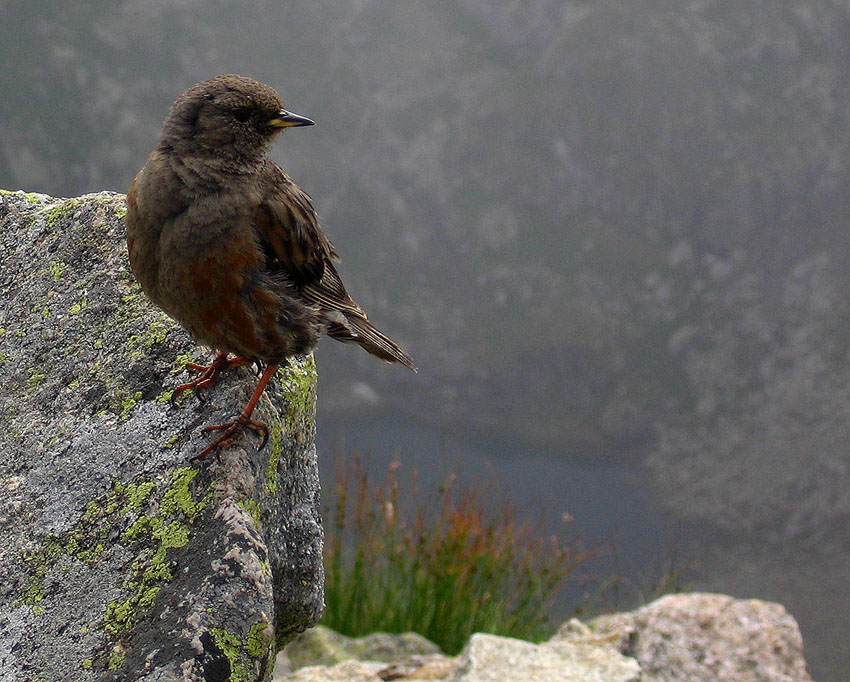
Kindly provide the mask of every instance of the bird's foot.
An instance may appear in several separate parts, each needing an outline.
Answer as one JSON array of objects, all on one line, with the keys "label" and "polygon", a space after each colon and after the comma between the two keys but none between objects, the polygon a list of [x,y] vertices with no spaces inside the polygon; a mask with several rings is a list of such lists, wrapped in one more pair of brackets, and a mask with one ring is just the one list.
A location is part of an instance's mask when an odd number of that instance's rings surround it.
[{"label": "bird's foot", "polygon": [[208,367],[194,363],[187,363],[186,368],[190,370],[200,372],[200,376],[192,381],[179,385],[173,389],[170,400],[172,405],[176,404],[176,399],[187,391],[197,392],[212,386],[217,382],[221,373],[229,369],[247,364],[250,362],[240,356],[228,360],[227,353],[219,352],[213,361]]},{"label": "bird's foot", "polygon": [[261,422],[251,419],[252,414],[267,384],[278,368],[278,364],[271,364],[266,366],[258,383],[251,397],[239,417],[233,421],[217,425],[208,426],[203,429],[204,434],[215,430],[224,432],[198,455],[191,460],[202,460],[209,454],[215,450],[229,446],[241,438],[245,428],[250,428],[260,435],[262,439],[259,450],[267,444],[269,434],[267,426]]},{"label": "bird's foot", "polygon": [[202,460],[213,451],[228,447],[242,438],[245,427],[255,431],[261,438],[260,450],[264,449],[269,437],[268,427],[263,423],[249,418],[243,414],[233,421],[206,427],[201,431],[208,433],[214,431],[224,431],[221,435],[199,454],[192,458],[192,461]]}]

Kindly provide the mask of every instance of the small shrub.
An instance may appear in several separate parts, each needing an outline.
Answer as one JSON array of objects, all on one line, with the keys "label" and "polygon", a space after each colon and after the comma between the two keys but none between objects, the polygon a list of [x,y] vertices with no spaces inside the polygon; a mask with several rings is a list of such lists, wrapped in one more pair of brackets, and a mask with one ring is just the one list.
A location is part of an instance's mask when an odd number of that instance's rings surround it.
[{"label": "small shrub", "polygon": [[337,466],[336,503],[326,511],[326,609],[322,623],[352,637],[376,631],[396,632],[417,631],[441,647],[447,654],[457,653],[473,632],[486,632],[537,641],[551,634],[553,628],[546,613],[558,589],[570,572],[587,559],[589,553],[575,551],[554,538],[543,537],[528,523],[518,522],[512,507],[489,508],[481,493],[468,489],[459,490],[453,477],[440,487],[432,503],[420,504],[414,479],[402,490],[396,474],[400,463],[391,464],[384,484],[372,487],[356,456],[344,467]]}]

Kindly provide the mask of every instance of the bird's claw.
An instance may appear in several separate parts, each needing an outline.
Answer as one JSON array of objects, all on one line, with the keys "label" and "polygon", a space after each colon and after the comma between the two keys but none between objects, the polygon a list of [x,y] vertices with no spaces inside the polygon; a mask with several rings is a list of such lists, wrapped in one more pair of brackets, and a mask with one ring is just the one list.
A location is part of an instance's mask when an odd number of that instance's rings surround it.
[{"label": "bird's claw", "polygon": [[176,400],[185,392],[191,390],[203,401],[200,391],[214,385],[222,372],[233,367],[248,364],[244,358],[238,357],[229,360],[226,353],[220,352],[210,365],[206,366],[191,362],[186,364],[185,368],[192,371],[200,372],[201,376],[189,382],[179,385],[173,389],[170,399],[171,406],[176,406]]},{"label": "bird's claw", "polygon": [[220,424],[208,426],[202,429],[203,433],[208,433],[214,431],[223,431],[223,433],[200,453],[190,461],[203,460],[212,452],[229,446],[241,439],[245,428],[249,428],[261,437],[260,450],[264,448],[268,441],[269,436],[268,427],[263,423],[255,420],[243,418],[242,414],[236,420]]}]

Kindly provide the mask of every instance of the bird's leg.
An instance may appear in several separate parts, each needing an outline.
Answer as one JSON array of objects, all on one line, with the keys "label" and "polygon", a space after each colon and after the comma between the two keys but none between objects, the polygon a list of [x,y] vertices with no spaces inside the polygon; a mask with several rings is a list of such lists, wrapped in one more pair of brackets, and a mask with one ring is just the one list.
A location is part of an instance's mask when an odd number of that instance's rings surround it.
[{"label": "bird's leg", "polygon": [[236,357],[228,360],[227,353],[219,351],[212,363],[208,366],[199,365],[195,363],[187,363],[185,368],[202,373],[199,377],[187,383],[178,386],[173,389],[171,397],[171,402],[173,405],[178,397],[188,390],[196,392],[214,385],[218,380],[220,373],[234,367],[249,364],[247,360],[241,357]]},{"label": "bird's leg", "polygon": [[278,368],[278,364],[268,364],[265,369],[251,397],[239,417],[233,421],[203,428],[204,433],[215,431],[224,431],[221,435],[192,460],[202,460],[213,451],[230,445],[240,439],[246,426],[258,433],[262,439],[260,450],[266,445],[268,438],[268,429],[265,424],[251,419],[251,415],[257,404],[269,381]]}]

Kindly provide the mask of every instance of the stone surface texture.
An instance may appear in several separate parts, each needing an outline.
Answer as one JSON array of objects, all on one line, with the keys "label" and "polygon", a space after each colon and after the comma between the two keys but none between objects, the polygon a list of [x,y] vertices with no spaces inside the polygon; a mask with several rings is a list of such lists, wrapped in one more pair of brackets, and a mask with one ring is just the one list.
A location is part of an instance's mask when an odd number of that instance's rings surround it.
[{"label": "stone surface texture", "polygon": [[[697,593],[666,596],[636,611],[601,616],[586,624],[574,619],[564,623],[552,639],[538,644],[487,634],[475,634],[456,658],[435,653],[410,656],[402,635],[381,635],[385,642],[397,637],[400,644],[381,647],[384,652],[396,651],[398,659],[391,664],[370,660],[368,646],[358,650],[349,643],[368,639],[350,640],[324,628],[316,638],[304,637],[289,647],[300,652],[292,658],[304,665],[313,654],[327,663],[320,665],[317,659],[291,673],[283,651],[275,677],[276,682],[329,682],[348,679],[365,682],[438,680],[442,682],[666,682],[810,682],[802,652],[802,643],[797,625],[781,605],[755,600],[737,600],[727,596]],[[348,652],[351,658],[340,660]]]},{"label": "stone surface texture", "polygon": [[270,679],[277,647],[316,622],[323,608],[322,536],[319,513],[319,487],[314,440],[315,368],[312,358],[299,359],[277,375],[255,414],[270,427],[269,444],[261,451],[253,434],[206,462],[189,461],[209,440],[199,429],[234,418],[257,379],[244,367],[228,373],[200,399],[188,393],[175,408],[169,404],[170,388],[191,378],[184,364],[211,360],[211,352],[196,346],[178,326],[145,299],[129,270],[124,239],[124,196],[105,192],[71,199],[2,191],[0,197],[0,421],[0,679],[11,682],[42,680],[194,680],[239,682]]},{"label": "stone surface texture", "polygon": [[641,673],[637,662],[620,654],[613,646],[594,642],[554,640],[538,645],[509,638],[483,634],[475,634],[458,657],[458,667],[450,678],[451,682],[503,682],[508,679],[517,682],[563,682],[570,680],[585,682],[639,682]]},{"label": "stone surface texture", "polygon": [[320,625],[299,635],[285,647],[280,656],[285,657],[291,670],[310,665],[330,665],[350,659],[390,662],[400,661],[413,656],[424,656],[441,653],[439,647],[419,634],[411,632],[399,634],[374,633],[358,638],[347,637],[326,627]]},{"label": "stone surface texture", "polygon": [[638,661],[643,671],[643,682],[683,682],[697,680],[721,682],[802,682],[810,680],[803,655],[803,643],[797,623],[781,605],[757,600],[738,600],[725,595],[696,593],[669,595],[633,612],[599,617],[592,625],[599,633],[609,633],[617,639],[619,650]]}]

